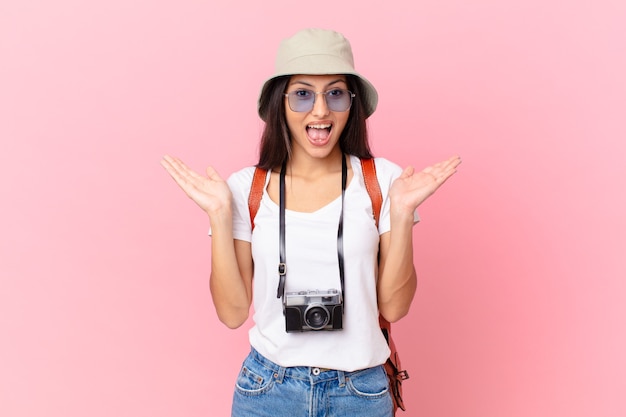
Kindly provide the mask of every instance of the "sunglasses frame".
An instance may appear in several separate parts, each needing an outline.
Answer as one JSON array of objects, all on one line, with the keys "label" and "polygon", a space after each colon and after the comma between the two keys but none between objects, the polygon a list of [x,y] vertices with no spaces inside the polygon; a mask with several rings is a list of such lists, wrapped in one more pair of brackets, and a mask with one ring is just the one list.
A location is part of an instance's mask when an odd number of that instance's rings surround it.
[{"label": "sunglasses frame", "polygon": [[[354,97],[357,95],[346,89],[336,88],[321,92],[314,91],[308,89],[300,88],[298,89],[284,94],[288,101],[289,107],[292,111],[297,112],[309,112],[314,108],[317,96],[321,94],[324,95],[324,99],[329,110],[337,112],[344,112],[349,111],[352,105]],[[349,95],[350,101],[348,107],[344,110],[337,110],[331,109],[331,105],[329,105],[328,96],[329,92],[330,93],[334,91],[341,91],[346,93]],[[313,94],[313,99],[309,108],[305,110],[297,110],[292,107],[291,99],[296,96],[294,94],[301,91],[305,91]]]}]

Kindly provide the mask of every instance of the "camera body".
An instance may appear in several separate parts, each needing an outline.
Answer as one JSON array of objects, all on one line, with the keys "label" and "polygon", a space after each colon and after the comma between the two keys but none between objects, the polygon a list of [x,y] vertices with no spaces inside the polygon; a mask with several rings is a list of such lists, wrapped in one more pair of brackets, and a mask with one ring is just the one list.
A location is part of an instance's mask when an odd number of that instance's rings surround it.
[{"label": "camera body", "polygon": [[341,292],[336,289],[330,289],[326,291],[312,290],[285,293],[284,300],[284,310],[287,332],[297,332],[327,330],[338,330],[342,329],[343,310],[343,300]]}]

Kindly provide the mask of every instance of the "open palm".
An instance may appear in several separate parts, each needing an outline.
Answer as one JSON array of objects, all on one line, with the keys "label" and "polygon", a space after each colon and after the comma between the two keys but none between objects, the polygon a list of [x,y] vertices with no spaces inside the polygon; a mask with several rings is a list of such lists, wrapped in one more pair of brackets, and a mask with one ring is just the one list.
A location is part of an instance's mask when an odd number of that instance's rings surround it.
[{"label": "open palm", "polygon": [[412,212],[431,195],[451,176],[456,172],[456,169],[461,162],[460,156],[453,156],[447,160],[437,163],[418,172],[411,166],[404,169],[402,173],[393,183],[389,193],[393,203],[398,207],[408,212]]},{"label": "open palm", "polygon": [[206,171],[206,177],[199,174],[187,167],[180,159],[170,156],[166,156],[161,160],[161,164],[186,194],[199,206],[210,215],[219,211],[229,206],[231,199],[231,193],[227,184],[212,167],[208,167]]}]

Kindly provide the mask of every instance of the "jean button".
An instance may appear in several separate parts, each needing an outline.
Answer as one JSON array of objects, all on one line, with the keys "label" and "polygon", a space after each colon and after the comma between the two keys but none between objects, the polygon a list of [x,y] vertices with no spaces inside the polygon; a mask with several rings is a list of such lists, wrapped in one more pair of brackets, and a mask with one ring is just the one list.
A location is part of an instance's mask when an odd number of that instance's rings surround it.
[{"label": "jean button", "polygon": [[316,368],[318,367],[312,369],[312,374],[316,376],[318,376],[321,372],[320,368]]}]

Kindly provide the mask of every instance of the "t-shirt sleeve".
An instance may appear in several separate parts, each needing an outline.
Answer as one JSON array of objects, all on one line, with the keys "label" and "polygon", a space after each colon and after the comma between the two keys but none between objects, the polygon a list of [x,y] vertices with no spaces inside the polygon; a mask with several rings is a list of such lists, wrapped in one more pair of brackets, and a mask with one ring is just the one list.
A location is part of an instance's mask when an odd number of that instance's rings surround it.
[{"label": "t-shirt sleeve", "polygon": [[[390,221],[390,207],[389,190],[394,180],[400,176],[402,172],[402,168],[398,165],[384,158],[375,158],[375,161],[377,176],[383,197],[383,203],[381,209],[379,224],[379,235],[387,232],[391,230]],[[416,223],[420,220],[417,209],[414,214],[414,223]]]}]

